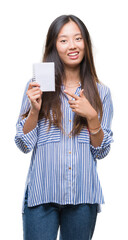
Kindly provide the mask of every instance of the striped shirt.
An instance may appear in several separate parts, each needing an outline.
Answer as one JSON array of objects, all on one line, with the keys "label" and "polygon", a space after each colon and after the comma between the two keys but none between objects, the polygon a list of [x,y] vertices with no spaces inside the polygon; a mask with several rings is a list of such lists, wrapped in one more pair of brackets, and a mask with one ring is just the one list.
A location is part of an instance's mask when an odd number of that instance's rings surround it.
[{"label": "striped shirt", "polygon": [[[28,111],[30,107],[30,102],[26,94],[29,82],[28,81],[24,94],[19,118],[16,126],[17,130],[15,138],[15,143],[22,152],[27,153],[32,151],[30,166],[26,182],[26,187],[28,187],[28,206],[32,207],[40,204],[54,202],[62,205],[69,204],[92,203],[102,204],[104,203],[104,199],[100,183],[97,172],[97,159],[103,159],[109,152],[112,139],[111,122],[113,114],[113,107],[109,88],[98,83],[97,85],[99,93],[103,106],[103,116],[101,125],[104,133],[104,137],[100,147],[95,147],[91,145],[88,131],[85,126],[77,136],[71,136],[70,133],[73,127],[74,112],[70,108],[66,94],[62,92],[64,87],[62,85],[61,102],[61,108],[63,116],[62,124],[65,132],[64,133],[58,128],[52,125],[49,131],[47,131],[49,123],[48,119],[45,125],[45,119],[39,120],[36,127],[33,130],[26,134],[23,133],[23,128],[26,118],[22,120],[22,114]],[[80,85],[74,93],[78,96],[81,89]]]}]

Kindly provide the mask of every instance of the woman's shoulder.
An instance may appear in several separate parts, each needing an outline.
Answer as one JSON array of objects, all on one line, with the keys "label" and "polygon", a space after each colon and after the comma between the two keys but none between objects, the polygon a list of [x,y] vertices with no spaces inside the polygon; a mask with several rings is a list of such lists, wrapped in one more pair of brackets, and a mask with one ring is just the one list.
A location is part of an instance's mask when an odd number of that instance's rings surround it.
[{"label": "woman's shoulder", "polygon": [[28,80],[26,84],[26,88],[28,88],[28,87],[31,81],[32,82],[35,80],[32,78]]},{"label": "woman's shoulder", "polygon": [[34,81],[34,79],[32,78],[30,79],[26,82],[26,83],[24,91],[24,95],[26,96],[26,93],[28,89],[30,82]]},{"label": "woman's shoulder", "polygon": [[103,100],[105,96],[109,95],[110,93],[110,88],[101,82],[97,83],[97,86],[99,94],[101,98],[101,100]]}]

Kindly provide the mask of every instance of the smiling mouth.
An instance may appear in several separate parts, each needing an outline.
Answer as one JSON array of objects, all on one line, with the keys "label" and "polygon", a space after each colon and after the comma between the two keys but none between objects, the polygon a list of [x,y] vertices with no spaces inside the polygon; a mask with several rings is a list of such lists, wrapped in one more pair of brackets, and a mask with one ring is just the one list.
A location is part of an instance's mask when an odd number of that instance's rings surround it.
[{"label": "smiling mouth", "polygon": [[79,57],[79,52],[72,52],[68,54],[69,59],[73,60],[77,60]]},{"label": "smiling mouth", "polygon": [[78,56],[79,52],[72,52],[67,55],[73,57],[75,56]]}]

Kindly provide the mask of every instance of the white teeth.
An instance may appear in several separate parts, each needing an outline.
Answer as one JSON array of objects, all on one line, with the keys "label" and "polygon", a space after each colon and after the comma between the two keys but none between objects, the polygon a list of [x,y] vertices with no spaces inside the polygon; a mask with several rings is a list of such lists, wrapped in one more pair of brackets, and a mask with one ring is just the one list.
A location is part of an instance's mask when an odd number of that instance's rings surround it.
[{"label": "white teeth", "polygon": [[79,54],[77,53],[73,53],[69,54],[69,56],[75,56]]}]

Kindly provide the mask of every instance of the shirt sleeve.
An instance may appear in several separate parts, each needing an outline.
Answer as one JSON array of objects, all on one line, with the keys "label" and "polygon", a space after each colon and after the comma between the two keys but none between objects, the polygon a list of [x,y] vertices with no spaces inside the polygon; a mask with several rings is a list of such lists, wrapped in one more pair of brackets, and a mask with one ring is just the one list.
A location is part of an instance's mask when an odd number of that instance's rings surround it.
[{"label": "shirt sleeve", "polygon": [[90,145],[91,151],[93,155],[94,159],[101,159],[105,157],[109,153],[110,149],[110,145],[113,141],[112,135],[113,137],[113,132],[111,130],[111,126],[113,115],[113,105],[111,97],[110,89],[108,88],[106,89],[108,90],[103,100],[103,115],[101,125],[102,129],[104,133],[104,137],[100,147],[95,147],[92,145]]},{"label": "shirt sleeve", "polygon": [[16,131],[15,142],[17,146],[22,152],[27,153],[31,151],[34,147],[37,141],[37,135],[38,123],[37,125],[33,130],[26,134],[24,134],[23,129],[25,122],[27,118],[24,118],[23,120],[23,114],[27,112],[30,108],[30,102],[26,94],[28,87],[30,81],[29,81],[26,86],[24,93],[19,116],[16,126]]}]

